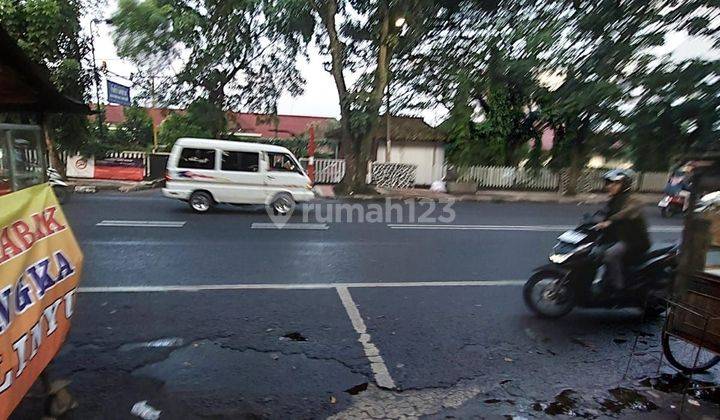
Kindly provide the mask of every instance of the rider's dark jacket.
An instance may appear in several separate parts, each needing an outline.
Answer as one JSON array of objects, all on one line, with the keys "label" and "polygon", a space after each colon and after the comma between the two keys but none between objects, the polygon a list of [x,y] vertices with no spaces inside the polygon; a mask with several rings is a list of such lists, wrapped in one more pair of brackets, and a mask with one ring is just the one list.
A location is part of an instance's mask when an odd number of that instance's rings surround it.
[{"label": "rider's dark jacket", "polygon": [[612,222],[609,228],[609,233],[614,236],[617,240],[625,242],[628,247],[628,257],[633,258],[644,254],[649,248],[651,244],[649,238],[647,226],[642,210],[643,206],[642,203],[628,192],[624,192],[612,197],[607,204],[606,209],[606,219]]}]

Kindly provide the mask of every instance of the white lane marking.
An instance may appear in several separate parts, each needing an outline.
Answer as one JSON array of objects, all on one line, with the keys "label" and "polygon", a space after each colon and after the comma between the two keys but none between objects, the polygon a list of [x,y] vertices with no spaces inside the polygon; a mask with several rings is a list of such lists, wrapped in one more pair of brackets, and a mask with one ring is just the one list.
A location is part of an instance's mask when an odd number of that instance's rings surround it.
[{"label": "white lane marking", "polygon": [[341,287],[348,288],[379,288],[426,287],[501,286],[519,286],[524,284],[525,280],[490,280],[486,281],[476,281],[402,282],[370,283],[306,283],[288,284],[284,283],[274,284],[233,284],[201,285],[175,285],[153,286],[98,286],[80,287],[79,291],[83,293],[135,293],[158,292],[187,292],[210,291],[243,290],[292,290],[315,289],[329,289]]},{"label": "white lane marking", "polygon": [[156,227],[175,228],[179,228],[183,227],[187,223],[184,221],[140,221],[118,220],[104,220],[96,224],[96,226],[111,227]]},{"label": "white lane marking", "polygon": [[[527,231],[550,232],[560,232],[573,229],[577,226],[563,225],[469,225],[437,224],[388,224],[387,226],[392,229],[419,230],[475,230],[498,231]],[[648,228],[650,232],[682,232],[682,226],[656,226]]]},{"label": "white lane marking", "polygon": [[376,382],[379,387],[390,389],[397,388],[388,370],[384,360],[380,354],[378,348],[372,343],[370,334],[367,333],[367,328],[351,295],[347,287],[336,287],[337,292],[343,304],[355,330],[359,335],[358,341],[362,344],[364,352],[370,363]]},{"label": "white lane marking", "polygon": [[327,224],[309,223],[287,223],[283,225],[277,225],[273,223],[258,223],[256,222],[251,224],[251,229],[258,229],[281,230],[326,230],[330,228]]}]

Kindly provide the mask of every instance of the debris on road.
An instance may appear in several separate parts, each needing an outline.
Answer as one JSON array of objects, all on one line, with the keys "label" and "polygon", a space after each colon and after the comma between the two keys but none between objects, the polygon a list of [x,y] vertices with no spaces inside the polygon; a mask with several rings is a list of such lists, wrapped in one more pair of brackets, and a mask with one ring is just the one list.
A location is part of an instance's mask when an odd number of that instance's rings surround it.
[{"label": "debris on road", "polygon": [[178,347],[183,345],[184,341],[182,338],[174,337],[169,338],[163,338],[147,342],[137,343],[133,343],[125,344],[120,347],[120,351],[130,351],[142,348],[157,348]]},{"label": "debris on road", "polygon": [[77,185],[73,188],[75,193],[88,194],[93,194],[97,192],[97,188],[94,186],[85,186]]},{"label": "debris on road", "polygon": [[144,420],[157,420],[160,418],[161,410],[158,410],[148,404],[146,400],[135,403],[131,410],[131,414],[138,417],[142,418]]}]

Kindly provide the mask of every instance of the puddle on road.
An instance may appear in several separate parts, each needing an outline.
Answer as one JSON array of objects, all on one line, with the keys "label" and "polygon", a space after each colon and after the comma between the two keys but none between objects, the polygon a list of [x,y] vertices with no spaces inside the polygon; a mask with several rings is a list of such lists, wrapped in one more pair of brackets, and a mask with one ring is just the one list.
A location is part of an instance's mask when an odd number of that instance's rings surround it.
[{"label": "puddle on road", "polygon": [[682,394],[687,386],[688,395],[707,402],[720,405],[720,389],[718,384],[712,382],[697,380],[693,380],[688,383],[688,379],[681,374],[669,374],[665,373],[655,378],[646,378],[640,381],[641,385],[666,393]]},{"label": "puddle on road", "polygon": [[184,340],[182,338],[172,337],[170,338],[163,338],[147,342],[133,343],[128,343],[123,345],[118,349],[121,351],[130,351],[143,348],[160,348],[179,347],[184,344]]},{"label": "puddle on road", "polygon": [[532,405],[533,410],[537,411],[541,411],[546,414],[554,416],[557,415],[578,416],[577,409],[578,400],[577,396],[577,392],[569,389],[566,389],[556,396],[554,401],[550,403],[545,403],[537,402]]},{"label": "puddle on road", "polygon": [[534,411],[543,413],[549,416],[562,416],[586,418],[596,418],[602,415],[615,415],[625,411],[646,412],[657,410],[658,406],[651,401],[645,396],[639,392],[628,388],[619,387],[607,391],[604,395],[584,396],[571,389],[566,389],[561,392],[550,402],[543,402],[537,401],[530,406]]},{"label": "puddle on road", "polygon": [[654,411],[658,409],[658,406],[652,402],[645,396],[641,394],[637,391],[622,387],[620,387],[609,390],[609,394],[614,398],[604,400],[600,403],[606,412],[617,414],[626,409],[644,412]]}]

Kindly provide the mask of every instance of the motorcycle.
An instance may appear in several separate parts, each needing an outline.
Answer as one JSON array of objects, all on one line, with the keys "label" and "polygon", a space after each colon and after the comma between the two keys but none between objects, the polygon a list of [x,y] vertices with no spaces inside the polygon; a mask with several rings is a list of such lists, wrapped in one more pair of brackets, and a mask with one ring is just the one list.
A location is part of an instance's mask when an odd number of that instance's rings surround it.
[{"label": "motorcycle", "polygon": [[47,173],[48,181],[54,192],[60,204],[64,204],[69,201],[72,193],[72,188],[66,181],[62,175],[55,169],[49,166],[46,172]]},{"label": "motorcycle", "polygon": [[524,286],[523,295],[526,306],[538,316],[546,318],[559,318],[569,313],[574,307],[597,308],[622,308],[633,307],[645,310],[648,315],[658,315],[666,309],[665,299],[669,294],[677,268],[679,249],[677,244],[662,246],[650,250],[640,257],[634,259],[627,264],[624,272],[627,288],[611,295],[599,291],[600,282],[596,280],[597,274],[602,265],[603,251],[612,240],[605,232],[592,228],[600,221],[597,214],[591,218],[588,214],[579,226],[560,235],[550,257],[550,264],[536,268]]},{"label": "motorcycle", "polygon": [[682,195],[677,194],[673,195],[666,195],[662,198],[658,204],[661,212],[661,216],[664,218],[671,218],[676,214],[680,214],[685,211],[685,207],[686,197]]}]

